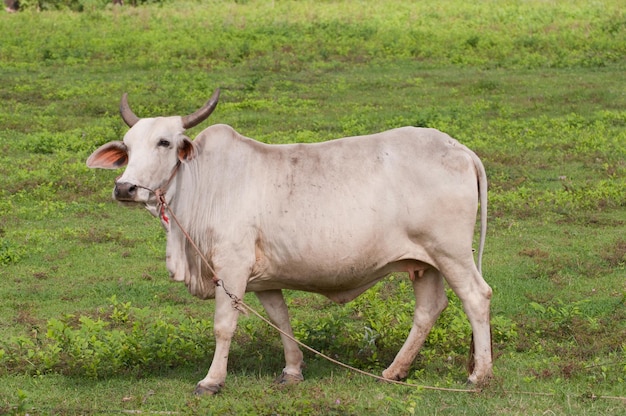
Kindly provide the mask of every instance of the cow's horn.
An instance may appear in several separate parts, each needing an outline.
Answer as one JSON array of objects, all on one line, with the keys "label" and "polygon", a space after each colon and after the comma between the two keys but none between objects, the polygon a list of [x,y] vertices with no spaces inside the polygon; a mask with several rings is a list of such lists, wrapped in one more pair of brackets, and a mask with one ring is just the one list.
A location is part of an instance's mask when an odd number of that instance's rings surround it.
[{"label": "cow's horn", "polygon": [[219,88],[214,91],[214,93],[207,102],[202,108],[191,114],[186,116],[182,117],[182,124],[185,129],[191,128],[197,125],[209,117],[217,105],[220,92]]},{"label": "cow's horn", "polygon": [[129,107],[127,97],[127,93],[124,93],[121,100],[120,107],[120,113],[122,118],[127,125],[131,127],[139,121],[139,119],[133,112]]}]

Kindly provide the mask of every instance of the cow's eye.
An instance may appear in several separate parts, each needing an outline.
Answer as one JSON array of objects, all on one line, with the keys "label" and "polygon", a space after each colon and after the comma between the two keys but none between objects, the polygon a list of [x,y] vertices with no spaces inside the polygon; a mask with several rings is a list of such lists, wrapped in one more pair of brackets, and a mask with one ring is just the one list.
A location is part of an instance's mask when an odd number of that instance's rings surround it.
[{"label": "cow's eye", "polygon": [[164,139],[160,139],[158,143],[158,146],[161,147],[168,147],[170,146],[170,142],[168,140]]}]

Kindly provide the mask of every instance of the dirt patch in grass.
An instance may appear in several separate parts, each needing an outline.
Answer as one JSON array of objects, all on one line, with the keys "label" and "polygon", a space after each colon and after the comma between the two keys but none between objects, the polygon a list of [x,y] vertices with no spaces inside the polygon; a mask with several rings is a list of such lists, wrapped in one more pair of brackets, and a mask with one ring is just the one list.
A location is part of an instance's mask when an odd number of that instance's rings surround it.
[{"label": "dirt patch in grass", "polygon": [[622,267],[626,265],[626,239],[621,238],[616,241],[610,246],[606,248],[602,257],[608,264],[611,267]]}]

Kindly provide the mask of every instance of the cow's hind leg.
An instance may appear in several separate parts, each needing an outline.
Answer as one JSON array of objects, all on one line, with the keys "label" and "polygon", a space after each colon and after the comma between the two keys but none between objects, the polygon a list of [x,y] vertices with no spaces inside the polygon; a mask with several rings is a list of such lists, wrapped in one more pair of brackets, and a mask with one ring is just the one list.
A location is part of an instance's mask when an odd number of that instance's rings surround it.
[{"label": "cow's hind leg", "polygon": [[473,331],[473,342],[474,364],[469,366],[472,370],[467,381],[474,384],[481,384],[487,381],[492,375],[492,360],[490,318],[490,302],[492,290],[478,271],[473,262],[468,260],[466,265],[456,264],[452,266],[443,268],[448,284],[460,299]]},{"label": "cow's hind leg", "polygon": [[405,342],[392,363],[387,369],[383,371],[383,377],[392,380],[398,380],[406,378],[410,367],[415,359],[429,332],[440,314],[446,307],[448,303],[441,274],[435,268],[430,268],[425,271],[423,275],[414,279],[413,286],[416,301],[412,328]]},{"label": "cow's hind leg", "polygon": [[[255,293],[269,316],[271,321],[286,334],[293,338],[293,331],[289,320],[288,309],[285,303],[281,290],[270,290]],[[304,380],[301,369],[303,365],[303,355],[297,344],[285,334],[280,334],[284,349],[286,365],[281,375],[276,381],[281,384],[294,383]]]}]

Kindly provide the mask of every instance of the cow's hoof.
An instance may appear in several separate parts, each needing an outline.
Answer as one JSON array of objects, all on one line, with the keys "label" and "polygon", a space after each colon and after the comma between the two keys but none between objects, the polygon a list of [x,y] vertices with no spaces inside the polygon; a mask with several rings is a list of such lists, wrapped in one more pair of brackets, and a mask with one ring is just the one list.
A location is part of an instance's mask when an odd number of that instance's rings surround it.
[{"label": "cow's hoof", "polygon": [[390,378],[388,378],[383,376],[382,378],[379,378],[378,377],[377,382],[382,383],[391,383],[396,382],[404,380],[398,377]]},{"label": "cow's hoof", "polygon": [[401,373],[396,371],[392,371],[389,369],[387,369],[382,372],[382,377],[387,380],[392,381],[400,381],[406,379],[408,375],[408,372],[403,372]]},{"label": "cow's hoof", "polygon": [[277,378],[276,377],[275,383],[279,384],[284,385],[296,384],[301,382],[304,381],[304,377],[300,374],[296,375],[289,374],[283,371],[281,375]]},{"label": "cow's hoof", "polygon": [[198,384],[195,389],[194,391],[194,395],[198,396],[207,395],[214,395],[218,393],[221,389],[223,387],[220,385],[215,385],[203,386],[199,384]]},{"label": "cow's hoof", "polygon": [[466,386],[469,388],[474,388],[480,390],[488,386],[492,380],[492,377],[486,377],[479,380],[468,378],[466,382]]}]

